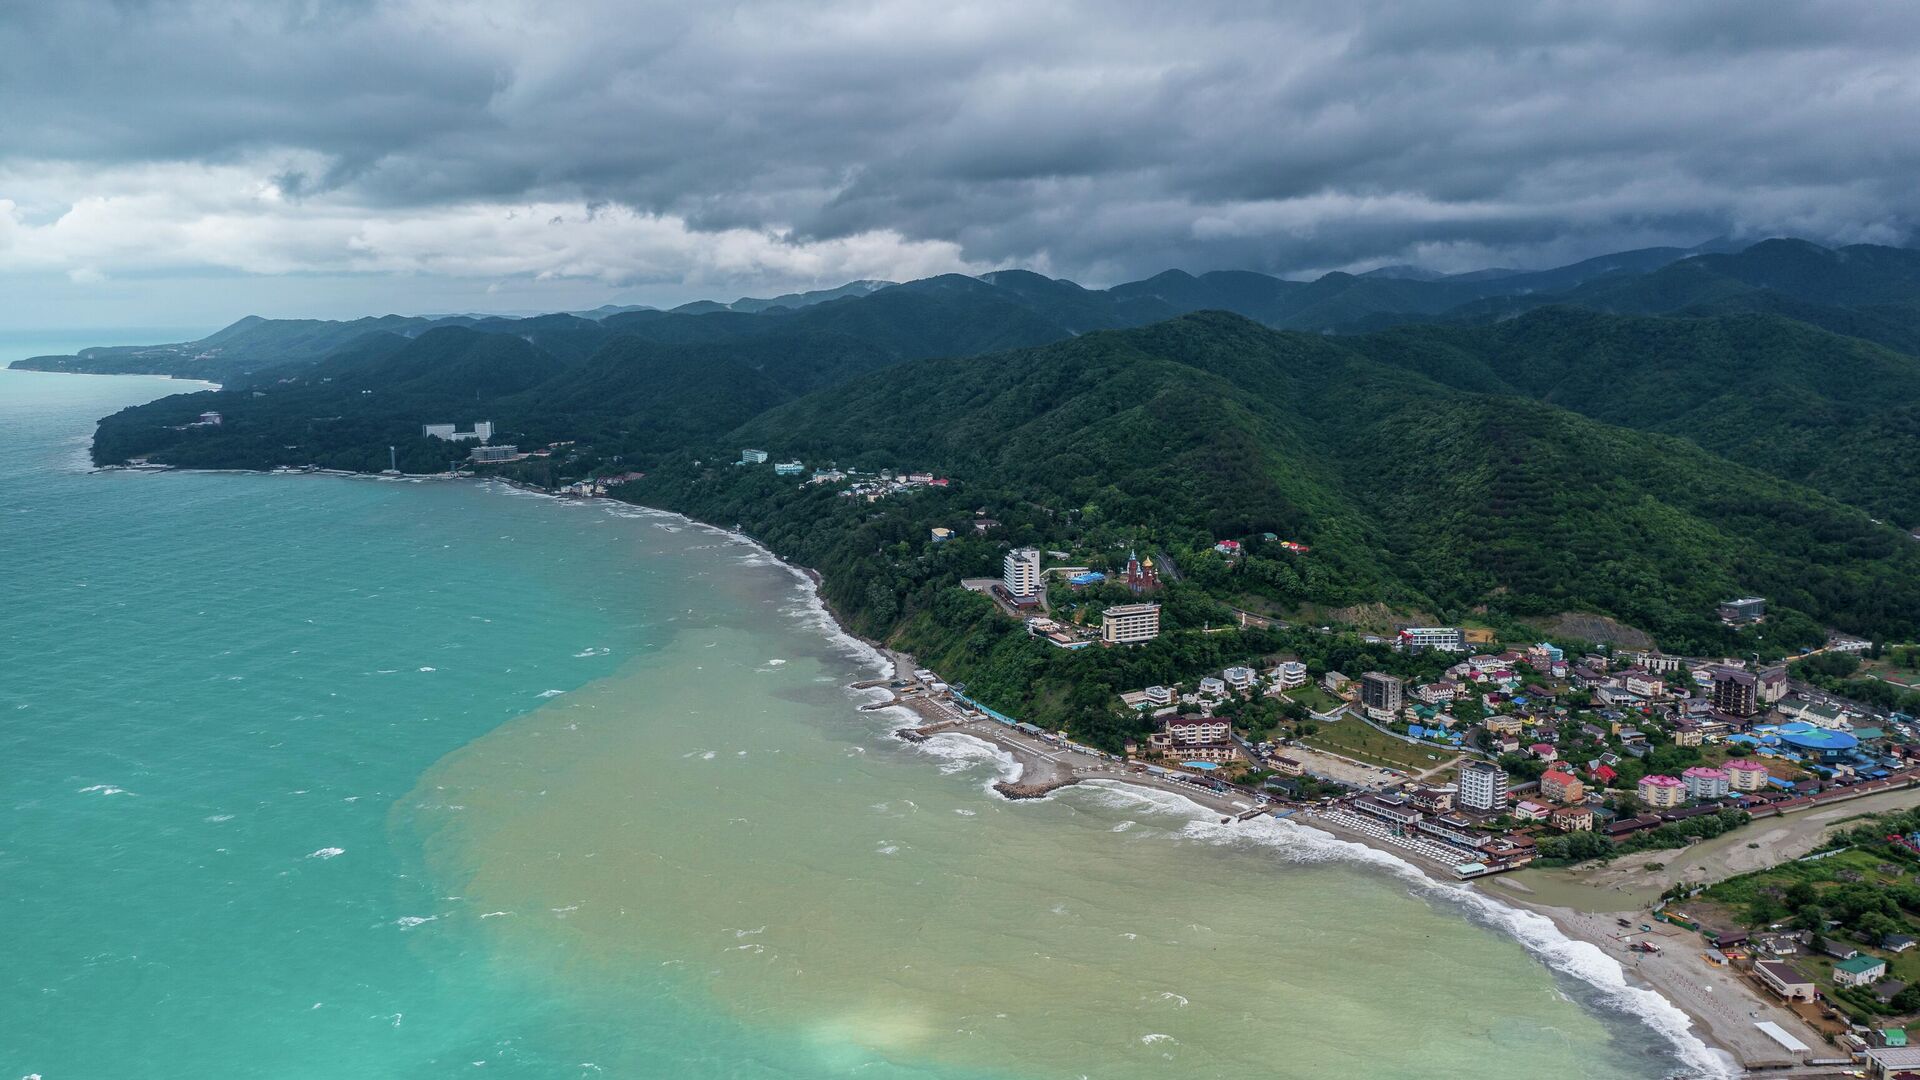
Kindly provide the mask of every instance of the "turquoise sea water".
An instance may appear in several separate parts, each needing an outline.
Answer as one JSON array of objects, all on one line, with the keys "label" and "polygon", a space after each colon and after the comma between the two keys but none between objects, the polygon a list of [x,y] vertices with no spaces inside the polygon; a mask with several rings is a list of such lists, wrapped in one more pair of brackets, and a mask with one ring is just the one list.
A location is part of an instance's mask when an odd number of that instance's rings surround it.
[{"label": "turquoise sea water", "polygon": [[482,485],[317,477],[86,471],[92,419],[182,384],[0,371],[0,1036],[0,1077],[749,1077],[1518,1076],[1655,1077],[1683,1071],[1689,1058],[1657,1003],[1617,987],[1618,969],[1530,924],[1281,822],[1233,832],[1173,801],[1093,788],[1013,805],[984,792],[999,763],[958,741],[924,752],[885,738],[886,716],[859,712],[844,683],[872,673],[872,658],[829,634],[796,578],[739,541],[652,512],[533,498]]}]

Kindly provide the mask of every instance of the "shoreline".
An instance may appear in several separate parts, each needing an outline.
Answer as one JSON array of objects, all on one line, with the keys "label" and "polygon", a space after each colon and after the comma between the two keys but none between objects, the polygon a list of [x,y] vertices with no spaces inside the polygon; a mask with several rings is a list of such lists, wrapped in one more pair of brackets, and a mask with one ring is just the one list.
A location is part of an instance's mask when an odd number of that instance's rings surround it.
[{"label": "shoreline", "polygon": [[[1507,934],[1550,968],[1588,983],[1604,994],[1623,988],[1654,996],[1685,1019],[1685,1025],[1662,1026],[1649,1013],[1622,1006],[1619,1010],[1673,1042],[1694,1076],[1739,1077],[1750,1067],[1770,1068],[1801,1064],[1725,1005],[1676,967],[1682,956],[1698,960],[1694,950],[1676,950],[1657,964],[1633,961],[1606,932],[1605,917],[1552,906],[1444,877],[1440,869],[1366,835],[1300,809],[1276,814],[1232,790],[1223,794],[1194,784],[1131,771],[1116,759],[1101,759],[1066,746],[1048,746],[990,719],[960,721],[929,698],[899,699],[870,702],[861,709],[878,712],[898,708],[912,718],[890,730],[889,735],[930,726],[942,728],[927,737],[955,736],[975,740],[1010,758],[1018,771],[995,782],[990,789],[1003,799],[1044,801],[1056,791],[1085,782],[1121,785],[1176,795],[1199,811],[1215,815],[1222,826],[1269,815],[1391,859],[1394,869],[1415,873],[1427,884],[1477,898],[1494,908],[1544,919],[1566,945],[1591,947],[1620,973],[1621,987],[1610,987],[1586,974],[1554,966],[1537,943],[1505,927]],[[673,518],[748,546],[798,580],[827,637],[866,653],[884,679],[912,680],[916,658],[850,631],[823,593],[824,576],[812,568],[789,563],[749,535],[675,511],[609,497],[606,503]],[[504,478],[426,474],[399,477],[331,470],[297,474],[381,480],[471,480],[560,501],[567,496]],[[1743,1011],[1769,1010],[1772,1018],[1817,1048],[1822,1041],[1787,1024],[1791,1016],[1722,969],[1727,985],[1739,986],[1749,1000],[1727,995]],[[273,474],[270,470],[205,470],[161,466],[157,471]],[[892,692],[883,682],[867,689]]]}]

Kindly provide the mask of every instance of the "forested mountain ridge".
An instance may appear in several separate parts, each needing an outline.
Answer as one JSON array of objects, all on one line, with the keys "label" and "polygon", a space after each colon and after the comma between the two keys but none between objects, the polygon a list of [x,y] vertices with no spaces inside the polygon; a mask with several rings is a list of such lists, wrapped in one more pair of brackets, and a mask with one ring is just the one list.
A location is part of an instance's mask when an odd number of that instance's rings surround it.
[{"label": "forested mountain ridge", "polygon": [[[1313,555],[1254,588],[1284,603],[1343,604],[1370,599],[1456,612],[1493,602],[1521,614],[1598,610],[1675,640],[1712,640],[1715,597],[1758,590],[1821,622],[1898,631],[1916,622],[1903,605],[1920,604],[1920,545],[1811,490],[1726,460],[1678,439],[1603,425],[1546,403],[1458,390],[1368,356],[1342,339],[1274,332],[1228,314],[1208,313],[996,356],[910,362],[780,406],[750,421],[733,438],[805,459],[931,469],[1050,506],[1210,537],[1241,537],[1269,532],[1310,543]],[[703,491],[682,476],[671,498],[695,512],[749,514],[727,501],[725,476]]]},{"label": "forested mountain ridge", "polygon": [[93,373],[151,373],[224,382],[286,374],[372,332],[414,337],[438,327],[457,326],[527,337],[551,350],[586,355],[615,335],[636,336],[663,343],[692,344],[774,333],[851,333],[906,357],[970,353],[1044,343],[1087,331],[1143,325],[1197,310],[1229,310],[1277,327],[1346,331],[1432,318],[1477,300],[1502,296],[1527,297],[1569,289],[1602,275],[1645,272],[1689,256],[1689,249],[1659,248],[1617,253],[1542,272],[1491,271],[1417,277],[1329,274],[1309,283],[1245,271],[1214,271],[1196,276],[1177,270],[1100,291],[1021,270],[998,271],[975,278],[954,274],[908,282],[857,281],[832,289],[724,303],[701,301],[668,311],[603,309],[520,318],[476,315],[383,316],[344,321],[265,319],[252,315],[197,341],[147,346],[89,348],[76,355],[31,357],[13,364],[22,368]]},{"label": "forested mountain ridge", "polygon": [[[248,321],[215,338],[260,342],[287,333],[294,358],[235,373],[221,392],[167,398],[103,420],[93,453],[103,465],[139,458],[182,466],[386,468],[390,446],[405,472],[439,472],[468,449],[425,437],[423,424],[493,420],[497,442],[562,449],[495,469],[539,485],[638,469],[652,473],[628,496],[754,530],[785,554],[828,570],[830,595],[861,628],[878,635],[933,602],[934,570],[991,571],[968,544],[929,554],[926,529],[964,525],[953,497],[1025,519],[1033,542],[1122,526],[1203,557],[1216,537],[1247,540],[1245,560],[1198,559],[1192,568],[1205,590],[1291,610],[1378,603],[1455,618],[1604,613],[1676,647],[1745,648],[1714,621],[1711,605],[1733,593],[1759,592],[1775,602],[1774,640],[1819,641],[1827,628],[1910,636],[1920,615],[1918,545],[1896,529],[1920,523],[1920,359],[1783,314],[1709,313],[1697,289],[1680,316],[1616,315],[1559,303],[1493,322],[1444,316],[1369,334],[1285,333],[1202,303],[1325,322],[1382,302],[1429,304],[1455,278],[1332,275],[1310,284],[1239,273],[1166,274],[1106,291],[1009,270],[978,278],[950,275],[765,311],[667,312],[287,325]],[[1736,256],[1633,253],[1561,275],[1462,275],[1473,289],[1521,280],[1643,281],[1698,262],[1739,287],[1714,292],[1721,304],[1766,297],[1873,320],[1908,296],[1908,257],[1894,249],[1839,252],[1764,244]],[[963,493],[880,507],[715,464],[748,445],[808,464],[926,469],[951,474]],[[1266,533],[1310,544],[1310,558],[1259,548]],[[1841,285],[1811,283],[1824,259],[1848,266]]]}]

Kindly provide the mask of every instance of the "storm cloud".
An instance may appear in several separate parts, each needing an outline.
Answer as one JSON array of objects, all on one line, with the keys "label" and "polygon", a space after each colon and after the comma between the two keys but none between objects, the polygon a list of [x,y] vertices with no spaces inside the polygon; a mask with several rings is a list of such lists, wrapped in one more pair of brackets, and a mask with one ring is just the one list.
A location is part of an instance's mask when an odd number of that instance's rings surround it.
[{"label": "storm cloud", "polygon": [[543,287],[551,297],[658,301],[1021,265],[1099,285],[1168,268],[1249,268],[1288,275],[1407,261],[1445,270],[1549,264],[1636,245],[1789,234],[1829,241],[1909,242],[1920,213],[1920,6],[1878,3],[1542,3],[1382,4],[870,2],[660,4],[327,0],[247,3],[32,0],[0,11],[0,275],[79,288],[183,274],[380,276],[399,305]]}]

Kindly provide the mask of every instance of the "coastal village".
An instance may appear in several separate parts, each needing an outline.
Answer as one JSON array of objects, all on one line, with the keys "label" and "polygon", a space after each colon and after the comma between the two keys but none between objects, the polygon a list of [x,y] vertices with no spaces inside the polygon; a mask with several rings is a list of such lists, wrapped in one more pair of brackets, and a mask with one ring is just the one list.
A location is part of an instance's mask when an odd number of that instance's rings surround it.
[{"label": "coastal village", "polygon": [[[1361,636],[1366,645],[1418,664],[1431,678],[1379,670],[1337,671],[1305,655],[1261,654],[1181,680],[1123,690],[1113,705],[1140,718],[1150,733],[1114,753],[996,710],[930,669],[916,666],[860,687],[890,692],[875,708],[907,706],[921,721],[897,733],[915,741],[951,732],[979,737],[1016,757],[1022,774],[996,786],[1008,798],[1037,798],[1079,781],[1108,780],[1177,792],[1233,822],[1279,816],[1397,855],[1444,881],[1467,881],[1636,854],[1683,850],[1771,819],[1808,818],[1920,785],[1920,728],[1913,715],[1835,696],[1796,675],[1795,665],[1821,655],[1864,656],[1874,645],[1841,635],[1785,661],[1670,655],[1655,648],[1573,648],[1547,640],[1506,642],[1490,627],[1409,624]],[[1716,978],[1755,1005],[1733,1031],[1713,1031],[1746,1067],[1782,1076],[1911,1075],[1920,1069],[1920,1045],[1907,1047],[1905,1021],[1920,1014],[1920,887],[1911,909],[1895,908],[1879,934],[1849,934],[1836,918],[1754,920],[1713,900],[1721,884],[1681,881],[1643,907],[1582,931],[1573,917],[1562,928],[1601,945],[1704,1021],[1712,1011],[1677,988]],[[1141,647],[1163,636],[1163,590],[1179,574],[1163,551],[1130,550],[1118,564],[1036,546],[1005,546],[998,576],[959,580],[1037,643],[1065,651]],[[954,484],[928,471],[816,467],[748,448],[735,463],[870,504]],[[1886,881],[1920,880],[1920,819],[1911,831],[1876,843],[1897,866],[1876,862],[1869,871]],[[927,544],[996,537],[1003,527],[983,508],[966,521],[927,529]],[[1253,627],[1335,636],[1353,628],[1293,627],[1273,616],[1238,610],[1234,621],[1198,631],[1211,636]],[[1758,626],[1768,618],[1765,597],[1729,597],[1714,613],[1727,627]],[[1838,871],[1855,849],[1828,845],[1784,865]],[[640,474],[612,474],[571,483],[554,493],[599,497]],[[1312,546],[1269,534],[1256,538],[1263,549],[1305,559]],[[1237,561],[1248,538],[1220,537],[1211,554]]]}]

